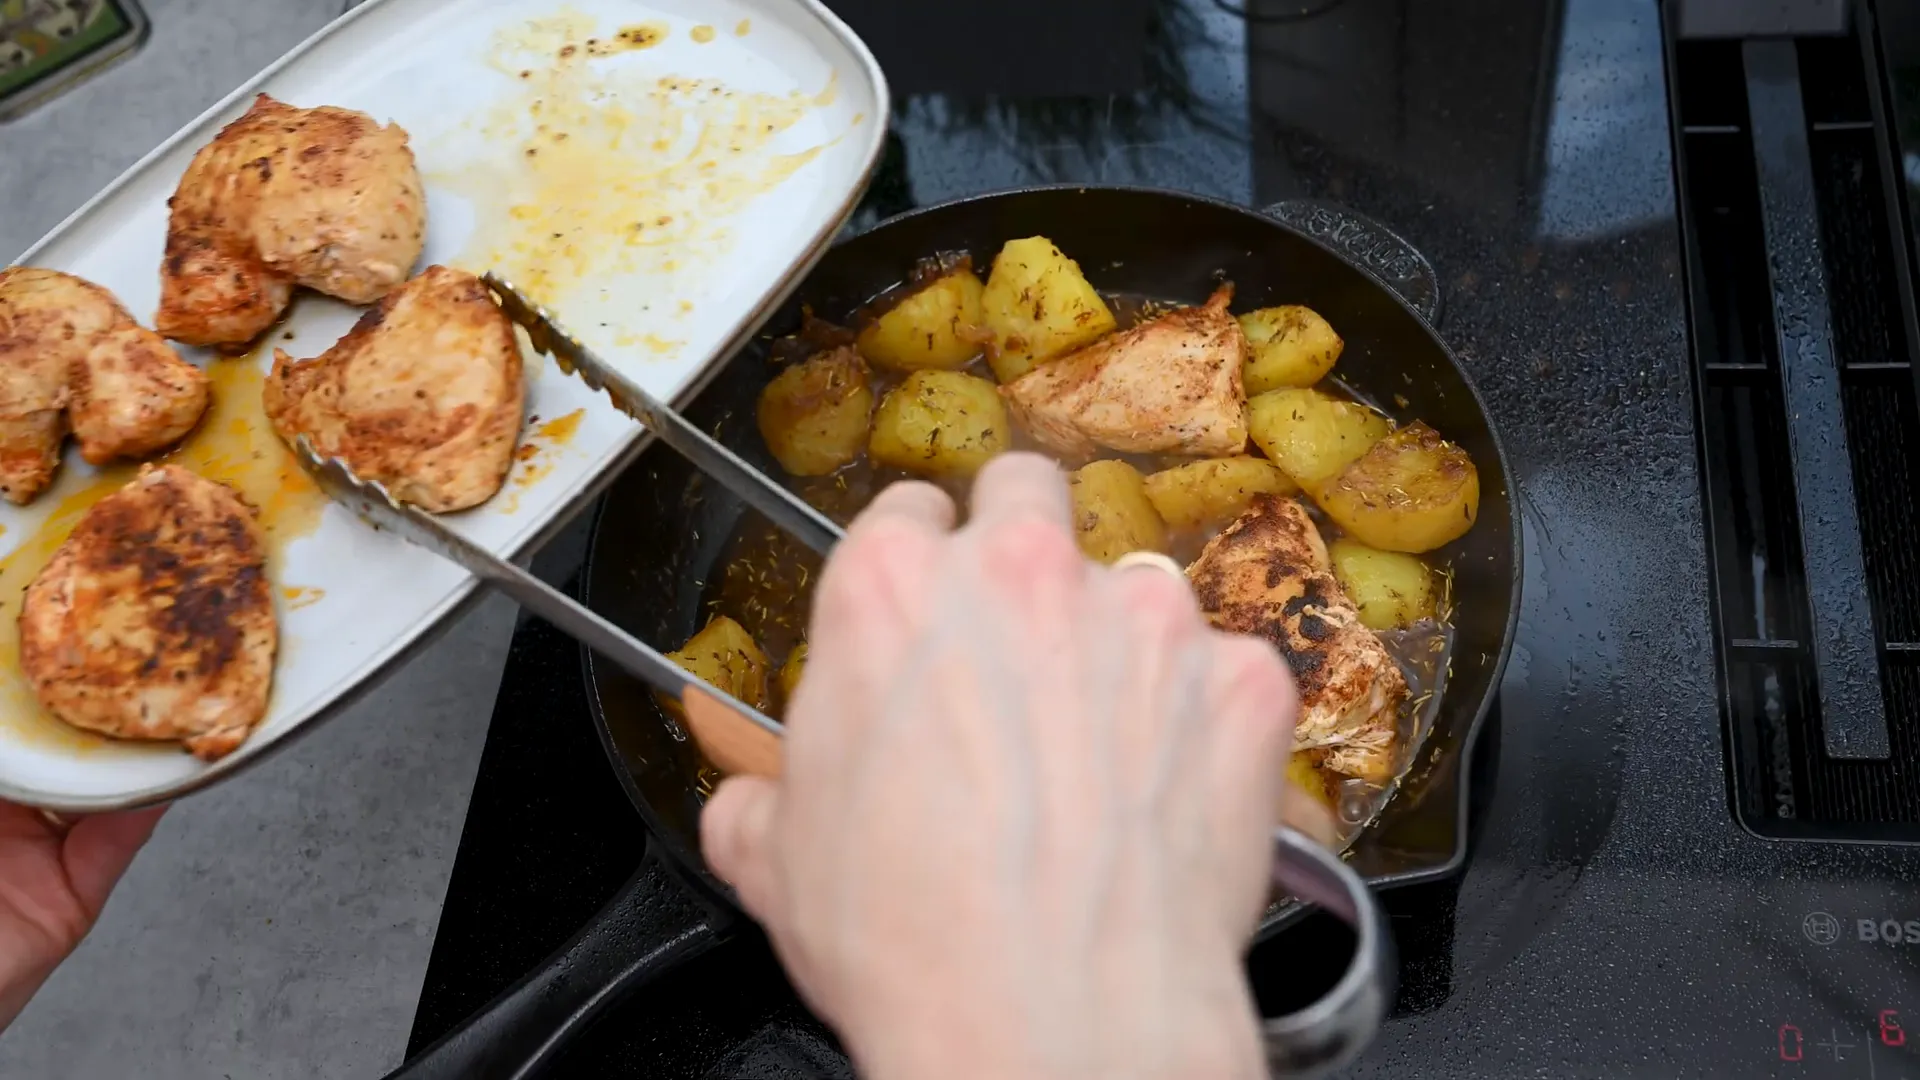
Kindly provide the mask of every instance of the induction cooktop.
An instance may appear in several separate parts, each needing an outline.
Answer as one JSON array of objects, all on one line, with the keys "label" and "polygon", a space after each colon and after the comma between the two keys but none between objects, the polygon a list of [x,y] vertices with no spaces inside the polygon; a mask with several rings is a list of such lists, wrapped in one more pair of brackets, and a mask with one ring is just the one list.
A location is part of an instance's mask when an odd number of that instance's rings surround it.
[{"label": "induction cooktop", "polygon": [[[1439,271],[1447,315],[1441,328],[1487,396],[1515,469],[1527,545],[1523,617],[1496,718],[1480,749],[1472,858],[1459,879],[1386,893],[1403,965],[1396,1014],[1352,1074],[1365,1077],[1920,1077],[1920,542],[1920,408],[1914,212],[1920,175],[1920,9],[1895,3],[1662,4],[1649,0],[1131,0],[1030,35],[1002,35],[975,65],[927,64],[897,103],[887,158],[853,226],[972,191],[1059,180],[1153,184],[1259,205],[1304,194],[1349,205],[1411,239]],[[456,1024],[563,942],[632,871],[648,838],[604,760],[587,712],[578,647],[538,620],[523,620],[511,653],[414,1027],[416,1050]],[[762,940],[747,935],[611,1009],[555,1072],[565,1077],[848,1076],[830,1036],[794,997]],[[1249,970],[1268,1009],[1308,995],[1341,935],[1310,921],[1255,948]],[[843,12],[896,68],[944,39],[937,4],[916,29],[845,3]],[[583,534],[576,528],[538,561],[550,579],[576,585]]]}]

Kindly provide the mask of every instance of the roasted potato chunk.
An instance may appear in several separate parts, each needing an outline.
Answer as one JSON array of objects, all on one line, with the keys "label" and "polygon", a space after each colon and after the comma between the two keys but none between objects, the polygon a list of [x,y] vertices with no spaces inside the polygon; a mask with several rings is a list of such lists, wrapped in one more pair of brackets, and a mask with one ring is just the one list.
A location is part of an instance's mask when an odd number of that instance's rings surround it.
[{"label": "roasted potato chunk", "polygon": [[1249,395],[1282,388],[1312,387],[1333,368],[1345,344],[1328,322],[1312,309],[1297,304],[1259,309],[1238,317],[1250,345],[1244,380]]},{"label": "roasted potato chunk", "polygon": [[1312,752],[1294,752],[1289,757],[1285,772],[1286,780],[1311,797],[1321,805],[1330,809],[1334,806],[1334,798],[1324,776],[1320,770]]},{"label": "roasted potato chunk", "polygon": [[1198,461],[1162,470],[1144,478],[1145,494],[1165,524],[1180,530],[1233,519],[1247,508],[1256,494],[1267,493],[1284,496],[1295,494],[1299,488],[1272,462],[1249,455]]},{"label": "roasted potato chunk", "polygon": [[1326,514],[1356,540],[1384,551],[1419,553],[1435,550],[1465,534],[1476,520],[1480,490],[1476,467],[1468,455],[1424,423],[1414,422],[1384,437],[1332,479],[1311,492]]},{"label": "roasted potato chunk", "polygon": [[1391,430],[1388,420],[1365,406],[1310,389],[1290,388],[1266,392],[1249,399],[1248,424],[1251,437],[1265,455],[1301,487],[1309,490],[1339,473]]},{"label": "roasted potato chunk", "polygon": [[789,366],[773,378],[762,391],[757,406],[757,422],[764,441],[780,466],[788,473],[800,476],[827,475],[852,462],[867,443],[873,400],[867,369],[854,349],[843,347]]},{"label": "roasted potato chunk", "polygon": [[1122,461],[1109,459],[1093,462],[1071,474],[1070,483],[1076,538],[1083,552],[1096,561],[1109,564],[1128,552],[1144,550],[1164,552],[1167,546],[1167,529],[1147,494],[1142,476],[1134,467]]},{"label": "roasted potato chunk", "polygon": [[777,681],[783,705],[791,702],[803,674],[806,661],[807,647],[806,642],[801,642],[793,648],[777,673]]},{"label": "roasted potato chunk", "polygon": [[978,470],[988,459],[1010,448],[1012,425],[997,388],[985,379],[957,372],[924,370],[912,374],[883,398],[873,422],[868,451],[875,462],[921,474],[940,476],[967,476]]},{"label": "roasted potato chunk", "polygon": [[1427,566],[1415,556],[1376,549],[1344,536],[1329,545],[1329,554],[1335,577],[1358,610],[1360,621],[1370,629],[1384,630],[1404,628],[1433,615],[1436,603],[1434,583]]},{"label": "roasted potato chunk", "polygon": [[[764,711],[769,707],[768,694],[769,659],[745,628],[726,615],[716,616],[680,649],[667,654],[668,658],[704,682],[731,695],[742,702]],[[669,702],[669,708],[677,715],[682,714],[678,702]]]},{"label": "roasted potato chunk", "polygon": [[1323,772],[1318,768],[1314,753],[1296,752],[1290,755],[1285,771],[1281,817],[1284,822],[1330,848],[1337,843],[1336,800]]},{"label": "roasted potato chunk", "polygon": [[1102,298],[1083,275],[1078,264],[1043,236],[1008,241],[994,260],[982,298],[984,320],[993,337],[988,359],[1000,383],[1009,383],[1037,365],[1087,345],[1116,329],[1116,320]]},{"label": "roasted potato chunk", "polygon": [[970,266],[959,266],[918,288],[863,329],[855,342],[861,355],[875,365],[899,371],[960,368],[982,352],[984,329],[982,302],[984,287]]}]

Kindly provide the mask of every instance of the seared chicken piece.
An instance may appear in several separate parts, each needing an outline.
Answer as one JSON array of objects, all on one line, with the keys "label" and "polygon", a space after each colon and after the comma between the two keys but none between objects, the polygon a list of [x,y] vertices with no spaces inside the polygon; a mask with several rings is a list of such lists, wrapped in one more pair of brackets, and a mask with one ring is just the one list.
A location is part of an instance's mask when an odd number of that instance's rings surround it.
[{"label": "seared chicken piece", "polygon": [[254,511],[232,490],[180,467],[148,465],[128,486],[94,504],[27,590],[19,617],[20,666],[45,709],[67,724],[128,740],[178,740],[203,760],[216,760],[239,746],[266,712],[278,635],[265,564],[265,549]]},{"label": "seared chicken piece", "polygon": [[247,113],[224,128],[190,163],[171,201],[157,328],[166,337],[195,345],[235,347],[249,343],[280,316],[297,284],[359,305],[374,302],[405,281],[425,242],[425,203],[421,180],[404,130],[396,125],[381,126],[364,113],[332,107],[297,109],[262,94]]},{"label": "seared chicken piece", "polygon": [[29,502],[52,481],[69,423],[86,461],[98,465],[119,457],[144,457],[177,441],[193,429],[210,402],[208,379],[199,369],[179,358],[160,336],[138,325],[109,292],[82,279],[52,270],[17,267],[0,270],[0,495],[18,504]]},{"label": "seared chicken piece", "polygon": [[513,328],[478,277],[435,265],[367,312],[350,332],[319,358],[298,362],[280,350],[263,392],[266,415],[288,443],[304,433],[321,455],[342,457],[362,479],[383,483],[396,498],[432,512],[456,511],[483,503],[499,490],[510,468],[521,425],[524,400],[522,361]]},{"label": "seared chicken piece", "polygon": [[[72,342],[96,339],[113,316],[83,291],[70,290],[44,271],[15,268],[0,271],[0,495],[19,505],[29,502],[50,483],[59,463],[60,449],[67,432],[66,406],[71,394]],[[62,293],[73,293],[72,300],[61,303]]]},{"label": "seared chicken piece", "polygon": [[1255,634],[1276,644],[1294,673],[1300,698],[1300,715],[1294,734],[1295,750],[1325,750],[1325,768],[1378,783],[1389,779],[1393,771],[1399,707],[1409,692],[1404,676],[1375,634],[1364,626],[1331,571],[1327,550],[1316,527],[1298,501],[1265,494],[1256,496],[1250,509],[1207,544],[1187,573],[1212,624],[1230,632]]},{"label": "seared chicken piece", "polygon": [[1204,306],[1178,310],[1111,335],[1067,356],[1043,364],[1001,389],[1016,417],[1042,446],[1073,459],[1091,457],[1099,447],[1134,453],[1180,453],[1221,457],[1242,452],[1248,439],[1243,373],[1249,346],[1240,325],[1227,311],[1233,292],[1231,284],[1220,287]]}]

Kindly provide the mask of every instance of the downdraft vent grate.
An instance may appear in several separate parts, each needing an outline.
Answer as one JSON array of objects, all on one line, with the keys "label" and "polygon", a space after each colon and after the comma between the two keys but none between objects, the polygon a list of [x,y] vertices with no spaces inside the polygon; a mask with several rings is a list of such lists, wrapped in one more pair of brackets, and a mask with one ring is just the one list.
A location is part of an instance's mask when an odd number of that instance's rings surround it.
[{"label": "downdraft vent grate", "polygon": [[1915,394],[1913,274],[1899,152],[1889,126],[1872,20],[1863,7],[1854,38],[1686,41],[1669,27],[1669,68],[1693,349],[1698,425],[1732,803],[1739,820],[1760,835],[1794,839],[1920,842],[1920,497],[1920,395]]}]

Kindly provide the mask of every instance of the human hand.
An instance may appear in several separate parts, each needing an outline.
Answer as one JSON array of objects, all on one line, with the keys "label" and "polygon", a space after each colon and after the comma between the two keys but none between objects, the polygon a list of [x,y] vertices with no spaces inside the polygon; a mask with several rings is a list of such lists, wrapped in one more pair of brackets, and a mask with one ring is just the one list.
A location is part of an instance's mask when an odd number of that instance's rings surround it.
[{"label": "human hand", "polygon": [[115,884],[152,832],[165,807],[86,816],[69,824],[63,819],[52,819],[36,809],[0,801],[0,1030],[10,1024],[53,970],[74,950],[96,920]]},{"label": "human hand", "polygon": [[955,532],[952,501],[929,484],[894,484],[855,521],[826,568],[815,597],[806,674],[789,708],[781,779],[728,778],[707,805],[702,822],[706,858],[766,929],[794,981],[871,1077],[1263,1077],[1257,1015],[1245,982],[1241,956],[1265,902],[1285,758],[1297,701],[1285,664],[1266,643],[1208,628],[1184,580],[1155,569],[1109,570],[1085,561],[1071,537],[1068,490],[1057,467],[1036,455],[998,457],[979,476],[967,525]]}]

